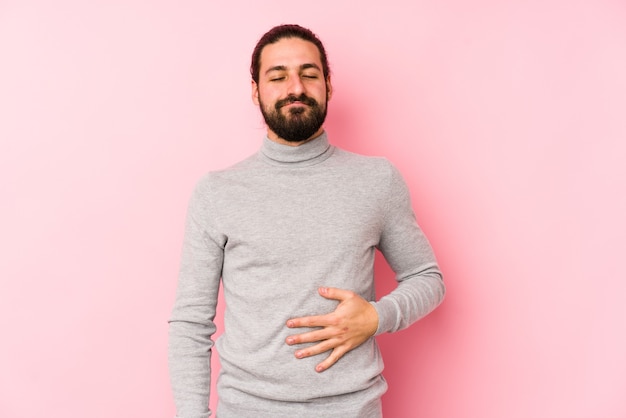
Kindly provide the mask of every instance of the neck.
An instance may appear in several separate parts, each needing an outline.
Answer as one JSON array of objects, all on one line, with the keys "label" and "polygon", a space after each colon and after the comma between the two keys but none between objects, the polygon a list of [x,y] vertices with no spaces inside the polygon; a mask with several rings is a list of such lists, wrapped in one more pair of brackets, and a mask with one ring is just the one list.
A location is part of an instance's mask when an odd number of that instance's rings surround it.
[{"label": "neck", "polygon": [[288,167],[305,167],[317,164],[325,160],[332,154],[334,149],[329,143],[326,133],[322,131],[322,134],[297,146],[292,146],[284,145],[273,140],[266,136],[264,139],[263,144],[260,150],[260,158],[273,165]]}]

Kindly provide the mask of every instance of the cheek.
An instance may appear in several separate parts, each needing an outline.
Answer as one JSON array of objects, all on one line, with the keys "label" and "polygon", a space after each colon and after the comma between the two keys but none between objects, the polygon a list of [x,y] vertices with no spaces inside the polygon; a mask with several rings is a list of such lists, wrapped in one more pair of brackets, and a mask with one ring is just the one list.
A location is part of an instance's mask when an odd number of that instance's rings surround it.
[{"label": "cheek", "polygon": [[259,96],[261,101],[267,106],[269,105],[273,105],[280,97],[277,92],[273,89],[265,89],[259,92],[260,96]]},{"label": "cheek", "polygon": [[258,90],[257,95],[257,99],[260,106],[267,107],[269,102],[270,104],[271,102],[271,98],[265,90]]},{"label": "cheek", "polygon": [[330,91],[324,86],[325,87],[321,87],[315,92],[317,100],[327,101],[330,96]]}]

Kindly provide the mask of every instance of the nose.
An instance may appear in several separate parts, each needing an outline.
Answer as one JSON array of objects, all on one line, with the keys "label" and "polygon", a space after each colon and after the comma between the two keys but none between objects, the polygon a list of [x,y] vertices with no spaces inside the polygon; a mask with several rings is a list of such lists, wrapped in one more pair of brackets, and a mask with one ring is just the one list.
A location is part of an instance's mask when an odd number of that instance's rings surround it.
[{"label": "nose", "polygon": [[304,91],[304,86],[300,78],[297,74],[290,77],[289,78],[288,89],[287,94],[290,95],[300,96]]}]

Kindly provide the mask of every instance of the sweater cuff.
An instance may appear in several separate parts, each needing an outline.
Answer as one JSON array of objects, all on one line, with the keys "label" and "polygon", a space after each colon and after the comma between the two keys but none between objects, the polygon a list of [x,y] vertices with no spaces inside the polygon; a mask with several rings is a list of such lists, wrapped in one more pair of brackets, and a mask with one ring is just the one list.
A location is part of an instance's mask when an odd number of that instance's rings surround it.
[{"label": "sweater cuff", "polygon": [[378,327],[374,336],[377,336],[383,333],[388,332],[395,328],[396,321],[394,317],[394,310],[397,312],[397,308],[394,309],[394,303],[388,300],[381,300],[377,302],[371,300],[370,302],[375,309],[378,315]]}]

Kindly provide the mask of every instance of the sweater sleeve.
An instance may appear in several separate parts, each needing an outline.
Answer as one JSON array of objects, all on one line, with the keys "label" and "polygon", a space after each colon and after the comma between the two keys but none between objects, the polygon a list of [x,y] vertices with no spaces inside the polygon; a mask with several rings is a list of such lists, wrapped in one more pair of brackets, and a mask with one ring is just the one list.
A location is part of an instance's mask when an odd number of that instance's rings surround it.
[{"label": "sweater sleeve", "polygon": [[216,330],[214,322],[223,260],[223,251],[225,239],[212,231],[207,220],[210,213],[208,207],[209,197],[206,186],[201,181],[195,189],[188,208],[178,283],[174,307],[169,320],[169,335],[168,358],[171,384],[178,418],[208,418],[211,414],[208,405],[211,373],[210,360],[213,343],[212,337]]},{"label": "sweater sleeve", "polygon": [[386,332],[394,332],[405,328],[434,310],[442,302],[445,292],[445,286],[432,249],[425,235],[417,223],[411,204],[408,188],[397,169],[390,164],[391,173],[387,204],[380,241],[378,247],[395,273],[398,286],[391,292],[373,304],[379,314],[379,324],[376,335]]}]

